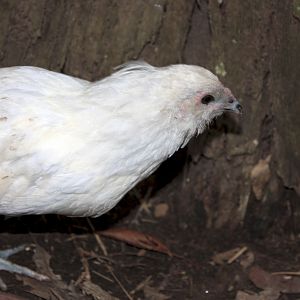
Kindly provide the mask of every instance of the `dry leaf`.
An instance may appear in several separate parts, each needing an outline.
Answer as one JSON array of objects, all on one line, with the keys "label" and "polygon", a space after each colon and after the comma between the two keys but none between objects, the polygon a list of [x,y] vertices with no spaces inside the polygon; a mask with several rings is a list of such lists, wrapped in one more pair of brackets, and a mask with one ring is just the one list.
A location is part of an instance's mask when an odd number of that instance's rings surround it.
[{"label": "dry leaf", "polygon": [[245,269],[246,269],[252,265],[254,264],[255,260],[255,256],[253,252],[249,251],[246,253],[245,253],[243,257],[240,261],[240,265]]},{"label": "dry leaf", "polygon": [[50,266],[50,261],[51,257],[48,252],[41,247],[37,245],[33,258],[39,272],[47,275],[51,280],[47,281],[38,281],[34,279],[24,276],[17,276],[17,279],[22,280],[25,285],[30,286],[31,289],[28,292],[41,298],[47,300],[82,300],[87,298],[83,296],[73,284],[68,285],[61,280],[60,276],[56,275],[53,271]]},{"label": "dry leaf", "polygon": [[245,293],[247,292],[242,291],[238,291],[236,296],[235,300],[254,300],[256,299],[252,297],[256,295]]},{"label": "dry leaf", "polygon": [[52,287],[55,286],[55,282],[51,280],[52,281],[38,281],[29,277],[16,275],[18,276],[16,276],[18,280],[22,280],[24,285],[31,287],[28,291],[28,293],[32,294],[42,299],[49,300],[60,300],[61,298],[62,297],[57,297],[55,293],[54,296],[52,292]]},{"label": "dry leaf", "polygon": [[275,300],[279,299],[280,296],[280,292],[278,291],[269,290],[265,290],[257,294],[250,294],[242,291],[238,291],[236,296],[235,300]]},{"label": "dry leaf", "polygon": [[128,243],[130,245],[140,248],[154,251],[166,254],[170,256],[172,256],[173,255],[166,245],[165,245],[157,239],[152,236],[151,235],[136,231],[124,228],[114,228],[103,231],[100,232],[101,235],[107,237]]},{"label": "dry leaf", "polygon": [[224,252],[215,254],[212,258],[212,259],[214,263],[222,265],[223,264],[226,262],[227,262],[236,254],[240,251],[240,248],[235,248]]},{"label": "dry leaf", "polygon": [[117,300],[119,299],[112,296],[107,292],[105,291],[99,286],[95,284],[88,280],[84,280],[80,285],[85,294],[90,295],[96,300]]},{"label": "dry leaf", "polygon": [[164,203],[159,203],[161,204],[156,205],[154,211],[154,216],[157,218],[161,218],[166,216],[168,212],[169,208],[168,204]]},{"label": "dry leaf", "polygon": [[25,298],[21,297],[8,293],[4,293],[0,292],[0,300],[28,300],[28,298]]},{"label": "dry leaf", "polygon": [[37,245],[36,244],[35,252],[33,256],[33,260],[38,270],[43,274],[44,274],[48,277],[53,280],[61,280],[61,277],[58,275],[54,274],[54,273],[50,266],[50,261],[51,257],[49,253],[44,249],[41,247]]},{"label": "dry leaf", "polygon": [[249,272],[249,279],[259,288],[264,289],[268,289],[276,291],[279,291],[283,293],[293,294],[294,293],[300,293],[300,278],[298,277],[289,276],[283,275],[273,275],[264,270],[258,266],[252,266]]},{"label": "dry leaf", "polygon": [[150,285],[145,285],[143,289],[144,295],[145,295],[145,299],[150,300],[165,300],[170,299],[170,297],[160,292],[159,289],[152,287],[148,286]]}]

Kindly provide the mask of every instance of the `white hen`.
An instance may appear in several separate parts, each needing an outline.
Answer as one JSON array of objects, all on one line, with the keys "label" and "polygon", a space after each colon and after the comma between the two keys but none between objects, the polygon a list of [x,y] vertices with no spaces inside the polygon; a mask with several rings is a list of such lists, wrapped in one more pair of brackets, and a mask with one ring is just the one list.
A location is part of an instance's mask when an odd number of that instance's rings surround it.
[{"label": "white hen", "polygon": [[[83,216],[99,216],[114,207],[127,191],[140,181],[152,173],[161,163],[179,148],[184,146],[195,133],[201,133],[212,119],[227,110],[241,112],[241,106],[228,89],[221,84],[217,77],[207,70],[197,66],[177,65],[161,68],[157,68],[143,62],[133,62],[123,66],[113,75],[94,83],[34,67],[14,67],[0,69],[0,214],[11,215],[52,213]],[[42,279],[47,278],[28,269],[11,263],[6,259],[11,255],[22,250],[24,245],[10,250],[0,251],[0,269]]]},{"label": "white hen", "polygon": [[116,72],[110,76],[94,83],[35,67],[13,67],[0,69],[0,214],[10,215],[29,214],[45,214],[52,213],[82,216],[99,216],[114,207],[127,191],[154,171],[159,165],[179,148],[185,145],[195,133],[201,133],[212,119],[227,110],[241,112],[241,107],[230,91],[221,84],[217,77],[207,70],[199,66],[177,65],[161,68],[157,68],[142,62],[133,62],[124,65]]}]

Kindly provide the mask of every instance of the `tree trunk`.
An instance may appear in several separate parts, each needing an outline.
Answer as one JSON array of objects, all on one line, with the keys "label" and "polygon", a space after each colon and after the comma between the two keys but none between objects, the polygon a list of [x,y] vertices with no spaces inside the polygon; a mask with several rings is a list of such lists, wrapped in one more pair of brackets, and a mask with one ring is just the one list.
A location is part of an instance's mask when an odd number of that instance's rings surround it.
[{"label": "tree trunk", "polygon": [[[205,211],[207,227],[219,228],[225,225],[233,228],[245,224],[249,225],[248,229],[264,235],[271,225],[286,225],[294,231],[300,230],[296,226],[296,218],[299,222],[300,170],[300,106],[299,102],[300,90],[297,82],[300,75],[299,63],[300,59],[300,40],[299,3],[288,1],[233,1],[209,1],[208,5],[200,2],[200,10],[196,9],[192,17],[192,24],[184,54],[185,62],[208,65],[230,87],[241,101],[244,108],[243,117],[227,116],[218,120],[201,143],[197,141],[189,146],[190,162],[184,180],[183,193],[188,193],[191,202],[191,212],[195,207],[194,202],[201,201]],[[207,30],[211,42],[204,41],[207,60],[206,64],[197,53],[204,54],[200,50],[204,33],[198,30],[199,27]]]},{"label": "tree trunk", "polygon": [[299,1],[265,1],[253,0],[249,1],[159,0],[140,1],[130,0],[79,0],[75,1],[43,0],[0,0],[0,63],[1,67],[16,65],[33,65],[92,80],[111,73],[113,67],[131,59],[143,59],[158,66],[179,63],[199,64],[214,71],[242,102],[244,109],[243,117],[227,115],[217,120],[208,132],[190,143],[186,151],[186,161],[183,172],[170,185],[177,191],[176,202],[178,218],[188,226],[196,227],[204,221],[209,228],[220,228],[224,226],[233,229],[246,224],[250,231],[265,233],[274,222],[297,231],[296,222],[300,212],[299,198],[300,194],[300,89],[297,81],[300,77],[300,30]]}]

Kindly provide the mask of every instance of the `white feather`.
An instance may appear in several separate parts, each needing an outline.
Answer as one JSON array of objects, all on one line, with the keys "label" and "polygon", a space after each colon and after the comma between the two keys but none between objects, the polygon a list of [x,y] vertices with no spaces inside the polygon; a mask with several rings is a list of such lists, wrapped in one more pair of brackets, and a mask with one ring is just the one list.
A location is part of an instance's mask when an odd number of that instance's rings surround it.
[{"label": "white feather", "polygon": [[0,215],[56,213],[69,215],[98,216],[108,211],[137,183],[149,175],[166,159],[180,147],[185,145],[196,132],[202,132],[207,124],[218,112],[202,108],[196,109],[194,98],[199,89],[204,92],[218,91],[224,87],[213,74],[203,68],[194,66],[178,65],[162,68],[156,68],[145,63],[131,63],[122,66],[115,74],[94,83],[34,67],[14,67],[0,69]]}]

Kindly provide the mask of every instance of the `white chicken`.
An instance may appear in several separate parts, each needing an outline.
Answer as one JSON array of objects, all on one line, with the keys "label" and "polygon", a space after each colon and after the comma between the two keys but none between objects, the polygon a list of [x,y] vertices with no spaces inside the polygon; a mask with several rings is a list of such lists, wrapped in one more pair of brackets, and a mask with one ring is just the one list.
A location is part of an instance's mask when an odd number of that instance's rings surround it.
[{"label": "white chicken", "polygon": [[173,65],[161,68],[154,67],[144,62],[130,62],[120,67],[114,74],[99,81],[92,82],[34,67],[13,67],[0,69],[0,214],[7,215],[34,214],[59,214],[81,216],[99,216],[113,208],[124,195],[128,191],[140,181],[151,174],[162,162],[187,143],[193,135],[201,133],[212,119],[227,110],[240,113],[242,107],[229,90],[209,71],[199,66],[183,65]]}]

